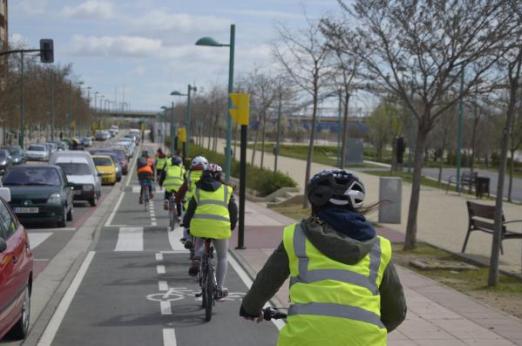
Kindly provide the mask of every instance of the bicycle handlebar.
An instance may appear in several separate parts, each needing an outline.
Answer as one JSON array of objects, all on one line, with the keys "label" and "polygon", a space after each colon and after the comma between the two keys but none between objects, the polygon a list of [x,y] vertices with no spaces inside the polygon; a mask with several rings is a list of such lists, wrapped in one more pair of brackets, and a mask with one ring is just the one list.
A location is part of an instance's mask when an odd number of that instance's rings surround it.
[{"label": "bicycle handlebar", "polygon": [[274,309],[270,307],[265,307],[267,308],[263,309],[263,317],[266,321],[270,321],[272,319],[285,319],[287,318],[287,314],[281,312],[276,309]]}]

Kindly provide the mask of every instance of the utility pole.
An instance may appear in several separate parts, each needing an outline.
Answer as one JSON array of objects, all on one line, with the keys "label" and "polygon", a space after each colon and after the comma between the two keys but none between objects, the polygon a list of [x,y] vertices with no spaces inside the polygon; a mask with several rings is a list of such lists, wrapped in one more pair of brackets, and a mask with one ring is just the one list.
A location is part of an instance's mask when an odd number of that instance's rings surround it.
[{"label": "utility pole", "polygon": [[275,158],[274,165],[274,173],[276,173],[278,168],[278,159],[280,151],[280,143],[281,129],[282,107],[282,90],[281,86],[279,87],[278,104],[277,126],[276,135],[276,145],[274,154]]}]

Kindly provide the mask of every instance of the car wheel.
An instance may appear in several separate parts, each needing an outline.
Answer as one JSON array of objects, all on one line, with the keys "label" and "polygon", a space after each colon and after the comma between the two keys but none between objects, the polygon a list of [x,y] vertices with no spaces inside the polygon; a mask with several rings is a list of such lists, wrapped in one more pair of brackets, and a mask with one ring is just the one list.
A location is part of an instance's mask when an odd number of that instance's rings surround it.
[{"label": "car wheel", "polygon": [[58,227],[66,227],[67,213],[67,208],[65,207],[64,206],[62,215],[60,219],[58,219],[57,224]]},{"label": "car wheel", "polygon": [[92,207],[96,207],[97,205],[98,197],[96,192],[93,197],[89,200],[89,202]]},{"label": "car wheel", "polygon": [[30,287],[26,286],[23,295],[24,295],[23,299],[20,319],[16,323],[11,330],[12,336],[17,339],[25,339],[28,335],[30,319],[30,295],[29,288]]},{"label": "car wheel", "polygon": [[67,221],[73,221],[73,208],[71,207],[68,212],[67,215]]}]

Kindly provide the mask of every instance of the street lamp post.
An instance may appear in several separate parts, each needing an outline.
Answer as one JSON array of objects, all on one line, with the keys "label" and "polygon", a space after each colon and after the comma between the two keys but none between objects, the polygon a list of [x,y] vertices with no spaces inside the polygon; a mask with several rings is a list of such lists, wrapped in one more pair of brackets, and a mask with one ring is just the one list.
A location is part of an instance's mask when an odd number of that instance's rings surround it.
[{"label": "street lamp post", "polygon": [[[222,47],[229,47],[229,67],[228,90],[229,94],[233,93],[234,73],[234,66],[235,44],[235,24],[230,25],[230,44],[223,44],[219,43],[211,37],[204,37],[199,39],[195,44],[199,46]],[[232,103],[229,96],[228,102],[227,123],[227,127],[225,157],[225,179],[227,182],[230,180],[231,168],[231,156],[232,122],[229,111],[232,107]]]},{"label": "street lamp post", "polygon": [[187,105],[185,113],[184,124],[186,135],[185,141],[182,148],[183,154],[183,160],[185,160],[190,152],[189,148],[190,138],[191,116],[191,91],[197,92],[197,88],[189,84],[187,88],[187,94],[184,94],[178,91],[171,92],[171,96],[187,96]]},{"label": "street lamp post", "polygon": [[461,185],[461,159],[462,143],[463,121],[464,105],[463,100],[464,78],[464,68],[462,68],[460,76],[460,92],[459,111],[458,118],[457,139],[456,166],[456,190],[460,193],[462,188]]}]

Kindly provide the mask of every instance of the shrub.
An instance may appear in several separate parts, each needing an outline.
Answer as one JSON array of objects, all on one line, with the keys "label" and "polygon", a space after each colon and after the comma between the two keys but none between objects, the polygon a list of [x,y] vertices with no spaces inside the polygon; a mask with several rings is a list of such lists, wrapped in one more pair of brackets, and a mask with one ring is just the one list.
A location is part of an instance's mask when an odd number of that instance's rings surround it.
[{"label": "shrub", "polygon": [[[274,172],[247,164],[246,171],[247,178],[246,185],[249,189],[256,190],[260,196],[265,196],[274,192],[283,187],[293,187],[297,186],[296,182],[290,177],[278,171],[275,174]],[[199,155],[205,156],[210,162],[219,163],[224,169],[225,158],[226,155],[211,151],[199,146],[193,145],[191,148],[191,157]],[[233,160],[232,164],[231,175],[234,177],[239,177],[240,167],[239,161]]]}]

